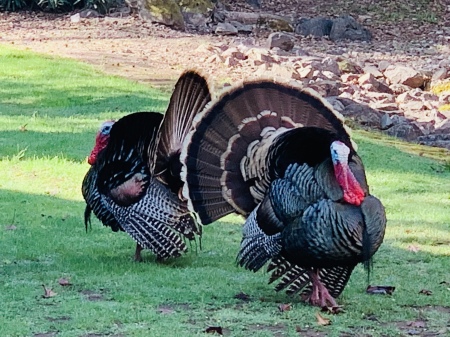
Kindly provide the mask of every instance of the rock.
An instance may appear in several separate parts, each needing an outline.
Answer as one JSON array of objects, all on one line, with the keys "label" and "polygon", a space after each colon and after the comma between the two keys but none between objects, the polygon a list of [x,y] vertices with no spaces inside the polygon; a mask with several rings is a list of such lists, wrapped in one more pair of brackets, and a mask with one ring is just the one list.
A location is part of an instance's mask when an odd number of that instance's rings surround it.
[{"label": "rock", "polygon": [[361,76],[358,80],[358,82],[361,86],[366,84],[370,84],[373,89],[369,91],[374,91],[384,93],[393,94],[393,92],[387,85],[376,79],[374,75],[370,73],[366,73]]},{"label": "rock", "polygon": [[439,102],[445,104],[450,104],[450,92],[444,92],[439,95]]},{"label": "rock", "polygon": [[341,84],[339,82],[326,80],[319,80],[309,84],[309,87],[318,92],[321,96],[325,97],[332,96],[338,96],[340,92],[339,91],[340,86]]},{"label": "rock", "polygon": [[382,111],[388,111],[390,112],[399,110],[399,108],[397,104],[393,103],[386,103],[375,101],[377,102],[370,103],[369,106],[374,109]]},{"label": "rock", "polygon": [[450,134],[437,134],[435,135],[430,135],[422,136],[418,137],[418,140],[419,144],[430,146],[441,147],[446,148],[450,150]]},{"label": "rock", "polygon": [[214,7],[214,5],[211,0],[179,0],[178,3],[183,13],[194,13],[206,15],[210,13]]},{"label": "rock", "polygon": [[432,76],[431,81],[434,82],[440,81],[445,79],[448,78],[448,70],[445,68],[439,68],[434,72]]},{"label": "rock", "polygon": [[249,34],[253,32],[253,26],[251,25],[245,25],[237,21],[230,21],[230,25],[231,24],[237,29],[238,33]]},{"label": "rock", "polygon": [[326,57],[322,60],[321,65],[321,70],[323,71],[327,71],[331,72],[337,76],[341,76],[341,72],[338,63],[333,58],[329,57]]},{"label": "rock", "polygon": [[238,33],[238,29],[231,24],[226,22],[223,23],[219,23],[216,28],[215,31],[216,34],[221,35],[237,35]]},{"label": "rock", "polygon": [[305,36],[309,36],[320,37],[329,36],[332,41],[346,40],[359,41],[370,41],[372,37],[370,32],[356,21],[353,17],[346,15],[333,20],[321,17],[309,19],[305,18],[300,19],[297,23],[295,30],[296,33]]},{"label": "rock", "polygon": [[175,29],[185,30],[185,22],[181,10],[176,0],[140,0],[139,10],[139,14],[142,19],[152,22],[160,23],[171,27]]},{"label": "rock", "polygon": [[341,73],[361,74],[363,73],[363,69],[358,65],[350,60],[345,59],[337,62],[339,69]]},{"label": "rock", "polygon": [[340,101],[339,97],[333,96],[328,96],[330,97],[326,97],[326,99],[332,106],[336,111],[341,112],[345,109],[345,108],[344,104]]},{"label": "rock", "polygon": [[81,11],[80,12],[79,14],[81,18],[96,18],[102,16],[96,10],[90,9],[85,9]]},{"label": "rock", "polygon": [[186,23],[192,25],[198,30],[206,27],[208,22],[208,18],[204,15],[199,13],[183,13],[183,17],[184,17]]},{"label": "rock", "polygon": [[252,6],[252,7],[256,9],[260,9],[261,7],[261,1],[259,0],[246,0],[246,2]]},{"label": "rock", "polygon": [[224,59],[220,56],[216,54],[210,56],[204,60],[204,63],[208,64],[217,63],[223,63],[224,61]]},{"label": "rock", "polygon": [[224,51],[221,55],[223,58],[232,57],[238,60],[243,60],[247,59],[247,56],[236,47],[231,47]]},{"label": "rock", "polygon": [[248,59],[253,61],[252,64],[258,66],[265,63],[274,63],[275,59],[271,56],[268,54],[267,50],[263,48],[259,48],[255,47],[256,48],[251,48],[247,51],[245,53]]},{"label": "rock", "polygon": [[410,87],[402,84],[392,84],[388,87],[392,90],[393,93],[397,95],[407,92],[411,89]]},{"label": "rock", "polygon": [[390,65],[390,62],[386,61],[382,60],[384,61],[380,61],[378,65],[378,69],[380,72],[384,72]]},{"label": "rock", "polygon": [[295,33],[300,35],[307,36],[321,37],[330,35],[331,29],[334,22],[330,19],[325,18],[321,17],[316,18],[308,19],[307,18],[303,18],[298,21],[295,29]]},{"label": "rock", "polygon": [[73,23],[79,23],[81,20],[80,14],[78,13],[70,16],[70,21]]},{"label": "rock", "polygon": [[294,32],[294,30],[290,22],[284,18],[269,18],[266,22],[267,26],[271,29],[275,31],[288,32]]},{"label": "rock", "polygon": [[357,122],[362,125],[378,129],[381,128],[381,119],[383,114],[376,110],[369,107],[368,105],[356,103],[353,103],[346,106],[342,113],[344,116],[349,117]]},{"label": "rock", "polygon": [[233,56],[229,56],[225,58],[224,64],[228,67],[234,67],[238,65],[239,63],[239,61],[235,58]]},{"label": "rock", "polygon": [[298,73],[294,68],[287,66],[274,63],[272,66],[271,72],[276,76],[285,79],[300,79],[300,75]]},{"label": "rock", "polygon": [[378,79],[379,78],[384,78],[384,76],[383,74],[377,67],[369,65],[364,67],[363,70],[364,73],[373,75],[374,77]]},{"label": "rock", "polygon": [[418,88],[423,86],[425,82],[425,77],[423,74],[411,67],[403,66],[397,66],[391,65],[386,69],[384,73],[385,77],[389,80],[391,84],[403,84],[408,86],[412,88]]},{"label": "rock", "polygon": [[418,126],[412,123],[401,123],[396,125],[395,125],[385,131],[386,134],[399,138],[409,141],[413,141],[417,140],[418,137],[423,136],[423,133]]},{"label": "rock", "polygon": [[385,114],[381,117],[380,124],[380,128],[383,130],[385,130],[389,128],[395,124],[389,115],[390,114]]},{"label": "rock", "polygon": [[329,36],[332,41],[346,40],[359,41],[370,41],[372,38],[370,31],[360,25],[352,16],[345,15],[333,20],[333,24]]},{"label": "rock", "polygon": [[282,49],[280,50],[288,51],[292,50],[294,46],[294,40],[292,36],[284,33],[276,32],[270,34],[267,40],[267,46],[269,49],[276,48],[276,47]]},{"label": "rock", "polygon": [[304,68],[297,68],[297,71],[300,77],[303,78],[307,78],[311,79],[313,76],[314,71],[311,66],[308,66]]},{"label": "rock", "polygon": [[341,77],[342,82],[347,83],[351,83],[355,84],[358,83],[359,76],[357,74],[351,73],[344,73],[346,74],[342,74]]},{"label": "rock", "polygon": [[320,78],[325,79],[336,81],[340,80],[340,77],[334,73],[330,71],[326,70],[325,70],[321,72],[321,74]]}]

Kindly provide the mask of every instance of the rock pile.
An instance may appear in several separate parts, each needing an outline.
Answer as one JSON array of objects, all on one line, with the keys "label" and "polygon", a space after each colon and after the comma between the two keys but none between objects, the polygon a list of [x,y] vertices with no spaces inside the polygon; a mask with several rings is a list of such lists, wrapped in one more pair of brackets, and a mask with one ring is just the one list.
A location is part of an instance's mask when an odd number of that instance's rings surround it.
[{"label": "rock pile", "polygon": [[231,69],[238,68],[252,69],[252,76],[282,78],[298,82],[314,89],[329,100],[336,110],[367,128],[379,130],[387,134],[407,140],[429,145],[450,148],[450,111],[440,111],[439,106],[450,103],[450,94],[435,95],[428,89],[438,82],[450,78],[450,61],[443,59],[435,70],[418,68],[388,60],[376,61],[368,59],[364,61],[353,61],[351,53],[334,56],[311,55],[303,50],[296,47],[294,35],[283,33],[273,33],[267,41],[267,46],[256,46],[251,39],[241,40],[240,44],[230,45],[208,46],[210,55],[203,59],[204,64],[219,63]]}]

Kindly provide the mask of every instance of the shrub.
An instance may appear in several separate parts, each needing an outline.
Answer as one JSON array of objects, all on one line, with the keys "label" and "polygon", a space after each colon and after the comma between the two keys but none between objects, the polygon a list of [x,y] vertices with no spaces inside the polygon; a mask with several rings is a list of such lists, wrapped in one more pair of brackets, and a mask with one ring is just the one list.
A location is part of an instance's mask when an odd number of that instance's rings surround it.
[{"label": "shrub", "polygon": [[0,0],[0,11],[11,11],[11,12],[23,10],[31,10],[36,9],[49,12],[66,12],[71,11],[76,8],[85,8],[94,9],[100,13],[105,14],[109,12],[113,8],[117,7],[121,0]]}]

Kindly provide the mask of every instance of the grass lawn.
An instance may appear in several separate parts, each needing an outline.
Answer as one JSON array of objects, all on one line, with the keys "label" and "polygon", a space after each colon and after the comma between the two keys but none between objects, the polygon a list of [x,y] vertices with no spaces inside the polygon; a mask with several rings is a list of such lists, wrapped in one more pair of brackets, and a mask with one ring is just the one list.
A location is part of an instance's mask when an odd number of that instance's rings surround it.
[{"label": "grass lawn", "polygon": [[[193,245],[190,253],[179,259],[157,264],[148,252],[143,263],[133,263],[134,243],[125,233],[114,233],[94,220],[91,231],[86,234],[83,222],[84,203],[80,192],[81,182],[88,168],[85,159],[92,147],[96,130],[103,120],[119,117],[129,112],[147,110],[164,111],[169,95],[140,84],[98,73],[91,67],[69,60],[51,58],[0,46],[0,336],[68,337],[89,336],[203,336],[207,327],[222,327],[225,336],[445,336],[450,334],[450,171],[446,151],[411,145],[388,138],[363,132],[354,132],[360,155],[365,163],[372,193],[381,199],[387,210],[388,226],[384,244],[376,255],[370,284],[396,286],[393,296],[366,295],[367,277],[361,266],[357,268],[338,302],[345,307],[345,312],[335,316],[321,314],[333,323],[327,326],[318,325],[316,315],[318,310],[282,293],[275,293],[265,272],[251,273],[235,266],[235,258],[240,244],[242,219],[233,215],[205,228],[201,249]],[[291,304],[291,310],[279,311],[279,304]],[[45,299],[43,285],[55,292]],[[248,300],[234,298],[238,293],[248,294]],[[59,285],[60,278],[69,280],[71,285]]]}]

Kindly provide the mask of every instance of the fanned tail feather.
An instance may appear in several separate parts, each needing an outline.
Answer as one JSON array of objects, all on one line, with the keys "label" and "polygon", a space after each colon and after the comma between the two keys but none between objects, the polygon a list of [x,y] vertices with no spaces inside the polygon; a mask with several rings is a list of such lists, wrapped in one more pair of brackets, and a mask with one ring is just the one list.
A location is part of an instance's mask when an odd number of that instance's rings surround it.
[{"label": "fanned tail feather", "polygon": [[189,133],[184,142],[181,157],[183,165],[182,178],[185,182],[183,194],[188,200],[190,210],[197,211],[200,221],[204,224],[208,224],[234,211],[247,216],[261,200],[267,186],[267,163],[264,159],[271,143],[276,137],[289,129],[303,127],[316,127],[325,129],[348,137],[349,131],[344,125],[342,117],[323,99],[312,90],[266,80],[245,83],[234,87],[209,105],[194,120],[194,130]]},{"label": "fanned tail feather", "polygon": [[149,157],[152,161],[150,164],[151,172],[158,175],[170,168],[170,158],[179,155],[183,141],[188,133],[192,128],[192,123],[194,118],[211,100],[211,95],[209,85],[205,77],[194,70],[188,70],[182,74],[176,84],[163,120],[160,127],[157,140],[154,147],[149,147]]}]

